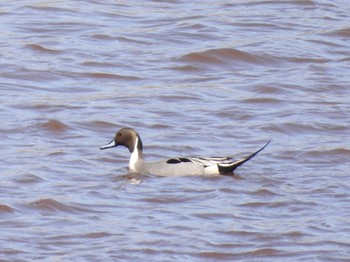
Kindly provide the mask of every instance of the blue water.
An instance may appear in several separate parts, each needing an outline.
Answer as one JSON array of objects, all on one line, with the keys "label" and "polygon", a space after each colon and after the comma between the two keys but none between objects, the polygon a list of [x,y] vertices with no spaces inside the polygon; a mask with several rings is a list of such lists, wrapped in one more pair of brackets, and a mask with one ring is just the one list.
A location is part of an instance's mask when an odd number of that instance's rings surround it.
[{"label": "blue water", "polygon": [[[6,2],[1,7],[0,105],[2,154],[0,176],[0,257],[6,261],[58,260],[63,261],[236,261],[349,261],[349,137],[349,58],[348,43],[350,32],[347,18],[350,11],[347,1],[318,1],[252,1],[214,2],[150,1],[144,2],[86,1]],[[147,159],[177,156],[233,156],[239,158],[255,151],[271,139],[270,145],[255,158],[239,168],[234,177],[182,177],[160,178],[145,174],[129,174],[127,168],[130,153],[124,147],[101,152],[98,147],[110,141],[118,129],[125,126],[134,127],[141,134]]]}]

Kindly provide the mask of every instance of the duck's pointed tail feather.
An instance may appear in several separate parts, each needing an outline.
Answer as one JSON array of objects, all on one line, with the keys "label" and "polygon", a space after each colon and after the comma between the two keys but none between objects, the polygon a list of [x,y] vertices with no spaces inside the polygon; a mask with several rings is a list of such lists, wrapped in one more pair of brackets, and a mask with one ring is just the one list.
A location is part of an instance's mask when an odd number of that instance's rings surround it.
[{"label": "duck's pointed tail feather", "polygon": [[272,140],[269,140],[262,148],[248,156],[229,165],[222,165],[218,164],[218,166],[220,174],[227,175],[232,175],[233,171],[240,166],[251,159],[264,149],[265,149],[270,142]]}]

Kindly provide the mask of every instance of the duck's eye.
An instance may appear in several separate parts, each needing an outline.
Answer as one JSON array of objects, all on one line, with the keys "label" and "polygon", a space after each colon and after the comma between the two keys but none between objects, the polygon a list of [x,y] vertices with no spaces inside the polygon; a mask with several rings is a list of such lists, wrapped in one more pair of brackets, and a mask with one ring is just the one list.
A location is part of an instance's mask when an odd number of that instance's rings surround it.
[{"label": "duck's eye", "polygon": [[118,133],[117,136],[117,137],[121,137],[122,135],[122,133]]}]

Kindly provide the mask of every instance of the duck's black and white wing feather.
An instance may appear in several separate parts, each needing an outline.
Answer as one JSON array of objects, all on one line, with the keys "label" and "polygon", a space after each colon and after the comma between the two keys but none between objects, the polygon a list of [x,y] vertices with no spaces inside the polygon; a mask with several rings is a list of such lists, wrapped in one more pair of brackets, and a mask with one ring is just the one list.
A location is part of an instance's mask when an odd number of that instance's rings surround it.
[{"label": "duck's black and white wing feather", "polygon": [[224,174],[232,174],[235,169],[251,159],[264,149],[270,142],[269,140],[262,148],[246,157],[242,159],[237,161],[230,157],[192,157],[184,158],[186,157],[175,158],[171,158],[166,161],[167,164],[173,164],[188,163],[190,162],[202,165],[202,166],[210,172]]}]

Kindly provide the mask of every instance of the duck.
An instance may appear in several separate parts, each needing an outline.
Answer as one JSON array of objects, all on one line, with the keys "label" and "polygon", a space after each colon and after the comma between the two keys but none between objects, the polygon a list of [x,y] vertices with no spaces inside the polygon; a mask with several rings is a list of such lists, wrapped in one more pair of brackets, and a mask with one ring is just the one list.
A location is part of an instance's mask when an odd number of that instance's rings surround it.
[{"label": "duck", "polygon": [[119,146],[124,146],[130,151],[129,171],[137,173],[154,175],[159,176],[169,176],[192,175],[233,175],[234,170],[251,159],[264,149],[265,149],[270,142],[270,140],[260,149],[244,158],[236,161],[231,157],[178,157],[170,158],[149,162],[143,159],[143,144],[139,134],[132,128],[124,127],[117,132],[111,142],[99,148],[102,150]]}]

